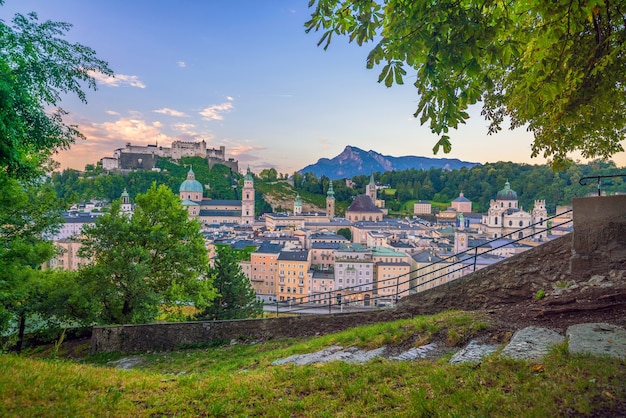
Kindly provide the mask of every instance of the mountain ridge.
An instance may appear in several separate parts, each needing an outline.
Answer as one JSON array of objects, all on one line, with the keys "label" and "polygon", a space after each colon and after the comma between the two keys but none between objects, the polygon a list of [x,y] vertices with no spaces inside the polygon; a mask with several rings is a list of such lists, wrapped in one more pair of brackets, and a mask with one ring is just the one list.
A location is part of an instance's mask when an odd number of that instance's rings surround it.
[{"label": "mountain ridge", "polygon": [[321,157],[316,163],[309,165],[298,171],[303,174],[309,172],[314,174],[318,177],[325,176],[332,180],[347,178],[362,174],[370,174],[375,172],[398,171],[413,168],[427,170],[431,168],[441,168],[449,170],[458,169],[465,167],[470,168],[481,163],[467,162],[457,159],[424,157],[420,156],[404,156],[396,157],[381,154],[373,150],[365,151],[355,146],[347,145],[340,154],[332,158]]}]

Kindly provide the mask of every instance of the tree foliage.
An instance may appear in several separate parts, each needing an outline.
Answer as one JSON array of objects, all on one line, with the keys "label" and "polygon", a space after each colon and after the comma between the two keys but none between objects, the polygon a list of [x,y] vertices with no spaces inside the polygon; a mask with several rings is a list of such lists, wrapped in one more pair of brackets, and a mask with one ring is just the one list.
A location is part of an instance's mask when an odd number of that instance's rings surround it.
[{"label": "tree foliage", "polygon": [[238,264],[239,260],[236,253],[229,246],[217,246],[217,257],[211,272],[218,295],[208,307],[198,315],[198,318],[204,320],[223,320],[253,318],[261,315],[263,311],[263,302],[256,299],[256,295],[247,276],[245,275]]},{"label": "tree foliage", "polygon": [[66,112],[58,106],[64,94],[74,94],[85,103],[84,85],[95,90],[95,73],[113,74],[106,63],[96,57],[94,51],[82,45],[68,42],[61,38],[71,28],[70,24],[47,21],[39,24],[36,14],[32,13],[27,16],[16,14],[11,25],[0,19],[0,330],[5,331],[9,325],[17,325],[19,337],[18,350],[26,325],[26,320],[38,315],[49,325],[72,315],[69,309],[77,306],[61,293],[70,289],[75,282],[71,276],[56,272],[42,272],[39,266],[54,255],[55,247],[44,238],[55,231],[61,221],[60,212],[61,206],[49,182],[42,173],[53,165],[51,157],[56,150],[69,147],[74,140],[82,137],[76,128],[63,122]]},{"label": "tree foliage", "polygon": [[323,31],[319,44],[328,47],[334,35],[345,35],[358,44],[374,43],[367,59],[366,67],[383,66],[378,80],[388,86],[403,84],[406,77],[416,77],[414,84],[420,97],[414,116],[423,124],[428,122],[432,131],[440,137],[434,148],[436,154],[441,146],[448,153],[451,147],[447,131],[468,119],[468,106],[483,102],[483,114],[490,123],[488,133],[498,132],[508,117],[512,129],[524,126],[535,135],[531,154],[551,158],[553,167],[564,168],[570,152],[579,150],[585,158],[607,158],[623,149],[622,143],[626,127],[626,28],[623,2],[596,0],[511,1],[447,0],[406,1],[402,0],[365,1],[343,0],[311,0],[312,17],[305,25],[307,31]]},{"label": "tree foliage", "polygon": [[59,207],[53,190],[48,181],[20,180],[9,178],[6,173],[0,172],[0,330],[6,330],[11,324],[20,323],[22,332],[28,314],[33,311],[32,301],[32,283],[40,280],[41,276],[40,265],[54,255],[55,249],[52,243],[45,240],[45,236],[56,231],[61,220]]},{"label": "tree foliage", "polygon": [[237,186],[241,191],[241,181],[243,177],[238,173],[221,164],[216,164],[209,168],[205,159],[198,157],[188,157],[183,159],[177,164],[164,158],[158,160],[157,165],[162,171],[153,171],[139,170],[124,174],[100,172],[97,170],[81,172],[73,169],[67,169],[52,174],[52,179],[58,195],[67,203],[75,203],[92,199],[107,199],[111,201],[119,197],[125,188],[131,196],[146,192],[154,182],[166,185],[172,190],[177,192],[182,182],[186,179],[189,167],[193,167],[196,179],[204,185],[209,185],[209,189],[205,190],[205,196],[214,199],[241,199],[240,193],[232,186]]},{"label": "tree foliage", "polygon": [[[64,94],[75,94],[81,101],[86,102],[83,84],[95,90],[96,84],[93,74],[97,72],[112,75],[107,63],[97,58],[93,50],[80,44],[72,44],[61,38],[71,27],[69,23],[47,21],[40,24],[35,13],[24,16],[16,13],[11,26],[0,20],[0,167],[10,175],[20,177],[31,176],[48,163],[51,155],[55,150],[67,148],[78,138],[83,137],[75,127],[62,122],[66,112],[58,106]],[[48,109],[52,109],[50,114],[46,113]]]},{"label": "tree foliage", "polygon": [[338,228],[337,234],[342,236],[346,238],[348,241],[352,241],[352,233],[350,228],[340,228],[339,230]]},{"label": "tree foliage", "polygon": [[120,211],[120,201],[115,201],[110,212],[98,218],[94,225],[84,229],[83,246],[80,254],[93,260],[81,270],[84,284],[99,304],[98,320],[103,323],[142,323],[154,320],[164,307],[180,307],[191,302],[201,309],[214,297],[214,290],[207,274],[208,257],[200,227],[196,221],[188,219],[187,211],[181,206],[179,198],[166,186],[154,184],[147,192],[136,197],[136,207],[132,216]]}]

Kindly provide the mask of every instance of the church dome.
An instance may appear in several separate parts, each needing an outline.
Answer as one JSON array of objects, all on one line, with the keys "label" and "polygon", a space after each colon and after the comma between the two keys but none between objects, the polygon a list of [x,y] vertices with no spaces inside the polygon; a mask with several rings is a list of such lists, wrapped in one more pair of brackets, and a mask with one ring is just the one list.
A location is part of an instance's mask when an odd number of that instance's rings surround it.
[{"label": "church dome", "polygon": [[518,200],[517,193],[513,190],[510,187],[510,183],[507,181],[505,184],[504,189],[500,190],[497,194],[497,196],[496,200]]},{"label": "church dome", "polygon": [[199,181],[195,180],[195,176],[192,169],[190,169],[187,176],[187,180],[183,181],[180,186],[179,191],[180,193],[185,192],[196,192],[203,193],[203,186]]}]

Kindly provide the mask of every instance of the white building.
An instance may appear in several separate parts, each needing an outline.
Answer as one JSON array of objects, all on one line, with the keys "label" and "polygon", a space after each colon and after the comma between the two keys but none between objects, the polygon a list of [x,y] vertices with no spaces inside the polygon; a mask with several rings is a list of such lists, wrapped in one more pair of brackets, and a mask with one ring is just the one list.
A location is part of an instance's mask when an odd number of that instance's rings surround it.
[{"label": "white building", "polygon": [[547,211],[545,205],[545,200],[535,200],[534,208],[531,213],[525,211],[518,206],[518,200],[517,193],[510,188],[510,183],[507,181],[504,188],[497,193],[496,200],[491,200],[489,209],[487,214],[483,215],[479,230],[485,233],[491,238],[496,238],[508,235],[513,239],[518,239],[527,237],[533,235],[533,238],[540,239],[545,239],[547,236]]}]

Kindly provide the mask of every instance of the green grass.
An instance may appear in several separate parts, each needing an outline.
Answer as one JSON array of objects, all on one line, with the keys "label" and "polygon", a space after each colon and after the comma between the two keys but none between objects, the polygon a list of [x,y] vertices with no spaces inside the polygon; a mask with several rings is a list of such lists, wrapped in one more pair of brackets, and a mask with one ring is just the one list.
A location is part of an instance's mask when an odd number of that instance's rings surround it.
[{"label": "green grass", "polygon": [[385,344],[423,343],[437,337],[454,346],[489,328],[489,324],[472,313],[450,312],[432,317],[422,317],[356,328],[334,334],[303,340],[278,340],[260,344],[220,346],[141,355],[144,361],[132,370],[116,370],[105,364],[123,355],[111,354],[88,357],[80,364],[64,360],[8,355],[0,355],[0,416],[40,417],[85,416],[137,417],[148,416],[198,416],[343,417],[366,416],[410,417],[419,416],[507,417],[512,416],[556,416],[590,414],[594,411],[610,411],[626,401],[626,368],[623,361],[568,354],[564,345],[556,347],[540,365],[491,357],[479,365],[452,366],[444,360],[401,362],[376,359],[363,366],[338,362],[307,366],[272,366],[272,361],[294,354],[311,352],[333,345],[370,348]]}]

